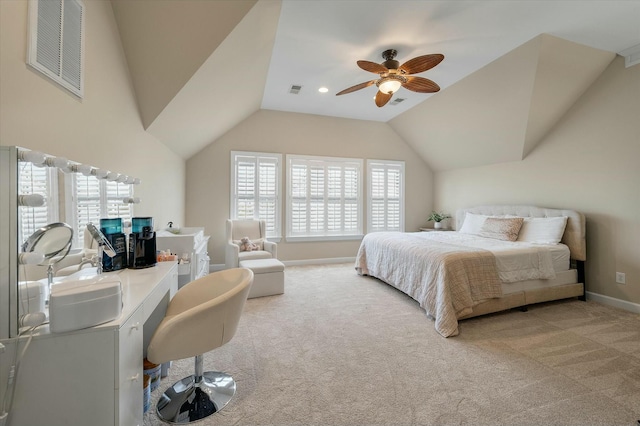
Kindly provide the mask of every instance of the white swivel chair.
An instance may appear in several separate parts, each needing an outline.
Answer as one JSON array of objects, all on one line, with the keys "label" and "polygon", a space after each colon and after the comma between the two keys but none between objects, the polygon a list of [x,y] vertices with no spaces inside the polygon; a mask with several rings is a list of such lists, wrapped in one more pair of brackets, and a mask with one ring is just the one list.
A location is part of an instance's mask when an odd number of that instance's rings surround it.
[{"label": "white swivel chair", "polygon": [[236,387],[235,382],[230,375],[219,372],[203,372],[203,354],[229,342],[235,334],[241,314],[253,280],[253,272],[245,268],[234,268],[213,273],[187,284],[179,290],[170,302],[165,316],[154,333],[147,351],[147,360],[157,364],[189,357],[195,357],[195,373],[175,383],[164,392],[157,404],[157,415],[164,421],[181,424],[194,422],[214,414],[225,406],[234,394]]},{"label": "white swivel chair", "polygon": [[[226,268],[235,268],[239,266],[239,262],[243,260],[270,259],[277,259],[277,244],[272,242],[266,241],[266,222],[263,220],[226,220],[226,232],[227,240],[225,254],[225,262]],[[259,246],[259,250],[249,251],[240,251],[240,239],[247,237]]]}]

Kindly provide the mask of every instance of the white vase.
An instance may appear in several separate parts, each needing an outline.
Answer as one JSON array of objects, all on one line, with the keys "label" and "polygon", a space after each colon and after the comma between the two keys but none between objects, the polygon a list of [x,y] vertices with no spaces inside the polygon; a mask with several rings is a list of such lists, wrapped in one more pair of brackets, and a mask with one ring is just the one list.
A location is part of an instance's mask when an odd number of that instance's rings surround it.
[{"label": "white vase", "polygon": [[441,222],[434,222],[434,229],[442,229],[443,227],[443,223]]}]

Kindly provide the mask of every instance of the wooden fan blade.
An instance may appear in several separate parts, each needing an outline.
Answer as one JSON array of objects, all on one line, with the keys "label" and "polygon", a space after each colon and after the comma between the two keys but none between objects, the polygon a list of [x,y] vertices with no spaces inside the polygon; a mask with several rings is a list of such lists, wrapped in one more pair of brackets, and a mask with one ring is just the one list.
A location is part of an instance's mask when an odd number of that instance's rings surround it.
[{"label": "wooden fan blade", "polygon": [[384,66],[380,64],[368,61],[363,60],[359,60],[358,62],[357,60],[357,65],[362,69],[370,72],[379,74],[382,73],[386,73],[390,71]]},{"label": "wooden fan blade", "polygon": [[375,102],[378,107],[382,107],[383,106],[391,99],[392,95],[393,94],[389,94],[378,91],[375,98]]},{"label": "wooden fan blade", "polygon": [[377,80],[372,80],[370,81],[358,84],[343,90],[336,94],[336,96],[337,96],[353,92],[370,86],[374,84]]},{"label": "wooden fan blade", "polygon": [[444,55],[440,54],[432,54],[416,57],[408,61],[401,65],[399,69],[407,74],[414,74],[423,72],[432,68],[439,64],[444,58]]},{"label": "wooden fan blade", "polygon": [[425,78],[419,77],[406,77],[408,81],[402,84],[403,87],[407,89],[415,92],[424,93],[432,93],[437,92],[441,89],[436,83],[431,80]]}]

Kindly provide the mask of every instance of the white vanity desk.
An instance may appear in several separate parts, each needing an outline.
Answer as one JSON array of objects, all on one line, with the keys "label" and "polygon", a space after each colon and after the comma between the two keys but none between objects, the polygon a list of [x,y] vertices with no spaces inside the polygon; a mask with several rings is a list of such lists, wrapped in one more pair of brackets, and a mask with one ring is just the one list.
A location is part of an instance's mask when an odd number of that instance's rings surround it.
[{"label": "white vanity desk", "polygon": [[[121,280],[123,293],[123,307],[121,316],[116,320],[94,327],[62,333],[50,333],[47,326],[41,326],[36,333],[20,366],[13,408],[10,419],[12,425],[90,425],[129,426],[142,425],[143,413],[143,359],[147,344],[159,322],[163,318],[169,301],[178,289],[177,263],[173,262],[160,262],[156,266],[138,270],[128,269],[107,274],[118,274]],[[16,347],[9,343],[3,361]]]}]

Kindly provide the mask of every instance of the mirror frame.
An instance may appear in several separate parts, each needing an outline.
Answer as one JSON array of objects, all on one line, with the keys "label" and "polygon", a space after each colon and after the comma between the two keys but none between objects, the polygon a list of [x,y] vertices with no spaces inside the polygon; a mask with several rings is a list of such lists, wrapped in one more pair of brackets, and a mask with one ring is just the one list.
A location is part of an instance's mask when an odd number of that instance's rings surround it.
[{"label": "mirror frame", "polygon": [[[38,252],[38,247],[53,245],[51,251],[42,253],[46,260],[41,264],[51,265],[56,263],[65,258],[71,249],[73,238],[73,230],[68,224],[61,222],[55,222],[38,229],[29,237],[22,246],[22,252]],[[67,229],[69,235],[62,238],[58,236],[59,232],[51,232],[60,229]],[[60,255],[61,256],[54,261],[51,260]],[[64,251],[64,254],[60,254]]]}]

